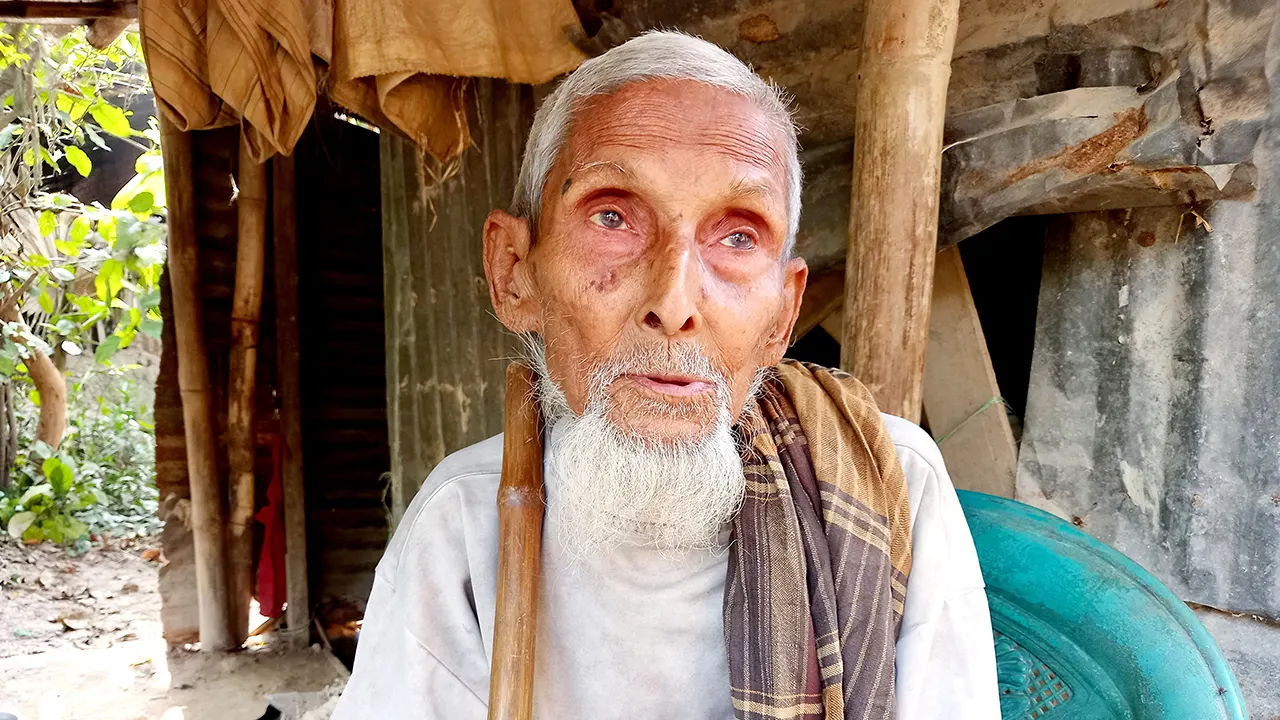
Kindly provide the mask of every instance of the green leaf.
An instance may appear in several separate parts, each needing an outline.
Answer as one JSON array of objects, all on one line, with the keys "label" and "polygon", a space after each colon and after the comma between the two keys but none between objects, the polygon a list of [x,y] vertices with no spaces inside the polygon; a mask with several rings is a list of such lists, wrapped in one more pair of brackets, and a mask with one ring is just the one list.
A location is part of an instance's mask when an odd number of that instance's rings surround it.
[{"label": "green leaf", "polygon": [[120,347],[122,338],[113,334],[101,343],[97,348],[95,352],[95,358],[97,362],[104,364],[108,363],[110,359]]},{"label": "green leaf", "polygon": [[22,541],[25,543],[38,543],[45,539],[45,534],[39,524],[31,524],[22,535]]},{"label": "green leaf", "polygon": [[115,216],[110,215],[106,215],[98,220],[97,229],[98,234],[106,241],[109,246],[114,247],[117,237]]},{"label": "green leaf", "polygon": [[71,271],[63,267],[56,267],[51,269],[51,274],[58,280],[62,282],[69,282],[75,279],[75,274]]},{"label": "green leaf", "polygon": [[100,99],[91,106],[89,111],[94,120],[104,131],[119,137],[130,137],[133,133],[126,115],[122,109],[109,104]]},{"label": "green leaf", "polygon": [[49,267],[51,264],[50,260],[45,256],[38,254],[34,254],[28,257],[27,263],[29,266],[36,267]]},{"label": "green leaf", "polygon": [[82,349],[75,343],[69,340],[66,340],[61,343],[61,347],[68,355],[77,356],[82,353]]},{"label": "green leaf", "polygon": [[90,139],[96,147],[102,150],[111,150],[105,142],[101,136],[89,125],[83,125],[82,127]]},{"label": "green leaf", "polygon": [[124,263],[113,258],[105,261],[100,269],[95,282],[95,286],[99,299],[105,303],[110,303],[119,293],[123,286]]},{"label": "green leaf", "polygon": [[75,145],[69,145],[64,150],[68,161],[82,176],[87,177],[90,173],[92,169],[92,163],[90,159],[84,151]]},{"label": "green leaf", "polygon": [[74,479],[74,475],[71,469],[59,459],[54,456],[45,460],[42,466],[43,472],[56,497],[63,497],[70,491]]},{"label": "green leaf", "polygon": [[53,301],[46,288],[39,295],[37,299],[39,306],[45,313],[52,314],[54,311]]},{"label": "green leaf", "polygon": [[154,195],[148,191],[142,191],[128,201],[128,206],[131,211],[138,214],[145,214],[150,212],[154,206]]},{"label": "green leaf", "polygon": [[22,126],[18,123],[11,123],[0,130],[0,150],[7,148],[13,141],[15,137],[21,134],[22,130]]},{"label": "green leaf", "polygon": [[32,454],[36,455],[36,457],[43,459],[51,457],[53,453],[53,449],[45,442],[37,440],[30,448]]},{"label": "green leaf", "polygon": [[10,519],[8,525],[8,532],[11,538],[17,539],[21,538],[28,528],[34,523],[36,516],[34,512],[26,511],[15,513]]},{"label": "green leaf", "polygon": [[155,339],[160,339],[163,328],[163,321],[158,319],[153,318],[148,315],[146,318],[145,316],[139,326],[140,331],[144,334]]},{"label": "green leaf", "polygon": [[[79,244],[84,242],[92,228],[92,222],[87,216],[82,214],[76,217],[71,226],[69,233],[69,238],[72,243]],[[69,255],[75,255],[72,253],[65,253]]]},{"label": "green leaf", "polygon": [[150,310],[159,306],[161,298],[160,288],[154,287],[149,289],[138,297],[138,306],[144,310]]},{"label": "green leaf", "polygon": [[28,396],[33,405],[40,408],[41,402],[40,393],[36,390],[31,390],[28,394]]},{"label": "green leaf", "polygon": [[67,542],[79,539],[85,536],[88,530],[88,526],[82,521],[76,518],[68,516],[64,525],[64,531]]},{"label": "green leaf", "polygon": [[51,235],[55,231],[57,224],[57,217],[51,210],[45,210],[40,215],[38,221],[38,226],[42,235],[47,236]]},{"label": "green leaf", "polygon": [[51,485],[47,483],[41,483],[28,488],[20,498],[19,503],[25,507],[29,505],[32,501],[41,496],[48,498],[53,497],[53,489]]}]

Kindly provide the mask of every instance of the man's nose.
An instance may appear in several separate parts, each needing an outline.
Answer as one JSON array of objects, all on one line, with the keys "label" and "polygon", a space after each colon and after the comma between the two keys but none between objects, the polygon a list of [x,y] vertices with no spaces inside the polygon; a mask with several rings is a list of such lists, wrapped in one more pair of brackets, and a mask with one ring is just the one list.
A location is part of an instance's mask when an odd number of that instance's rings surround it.
[{"label": "man's nose", "polygon": [[659,257],[651,265],[649,281],[649,293],[643,310],[643,325],[659,331],[665,336],[674,337],[690,333],[700,327],[701,319],[698,309],[698,299],[701,293],[702,273],[695,245],[692,240],[674,239],[663,247]]}]

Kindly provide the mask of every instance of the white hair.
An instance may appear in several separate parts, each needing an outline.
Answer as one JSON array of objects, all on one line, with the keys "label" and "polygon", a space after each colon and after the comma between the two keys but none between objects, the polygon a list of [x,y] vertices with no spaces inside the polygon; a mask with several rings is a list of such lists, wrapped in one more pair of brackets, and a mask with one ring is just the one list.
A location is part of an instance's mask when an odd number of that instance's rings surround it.
[{"label": "white hair", "polygon": [[574,113],[585,99],[616,92],[628,84],[653,79],[688,80],[731,91],[752,101],[776,127],[786,140],[781,150],[787,167],[788,229],[784,255],[789,256],[794,249],[800,216],[802,172],[798,156],[797,130],[790,111],[790,100],[779,88],[763,79],[730,53],[705,40],[674,31],[651,31],[634,38],[598,57],[585,61],[558,86],[536,113],[523,158],[512,207],[513,214],[530,219],[536,229],[545,184],[571,129]]}]

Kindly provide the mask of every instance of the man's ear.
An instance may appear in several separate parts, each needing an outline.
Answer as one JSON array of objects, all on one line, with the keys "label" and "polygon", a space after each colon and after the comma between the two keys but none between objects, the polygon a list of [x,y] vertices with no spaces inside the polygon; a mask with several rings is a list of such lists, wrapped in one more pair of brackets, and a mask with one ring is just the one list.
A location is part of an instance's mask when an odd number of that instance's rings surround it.
[{"label": "man's ear", "polygon": [[529,222],[501,210],[493,210],[487,217],[484,228],[484,268],[495,313],[504,326],[512,332],[535,332],[541,330],[541,310],[533,280],[529,256],[532,244]]},{"label": "man's ear", "polygon": [[787,261],[784,271],[783,305],[776,324],[767,340],[765,351],[767,365],[774,365],[781,361],[790,343],[791,334],[798,319],[804,292],[807,285],[808,268],[806,262],[801,258],[797,257]]}]

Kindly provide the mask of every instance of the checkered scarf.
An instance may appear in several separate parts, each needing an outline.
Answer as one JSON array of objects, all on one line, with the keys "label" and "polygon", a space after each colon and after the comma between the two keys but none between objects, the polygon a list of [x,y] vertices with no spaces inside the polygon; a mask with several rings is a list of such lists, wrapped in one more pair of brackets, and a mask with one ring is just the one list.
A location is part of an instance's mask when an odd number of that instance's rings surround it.
[{"label": "checkered scarf", "polygon": [[890,437],[869,391],[846,373],[788,361],[779,366],[777,376],[766,383],[755,410],[744,414],[746,492],[743,507],[734,522],[724,606],[725,631],[734,709],[739,720],[771,720],[776,718],[890,720],[894,717],[895,646],[902,618],[907,577],[911,563],[909,509],[905,479]]}]

